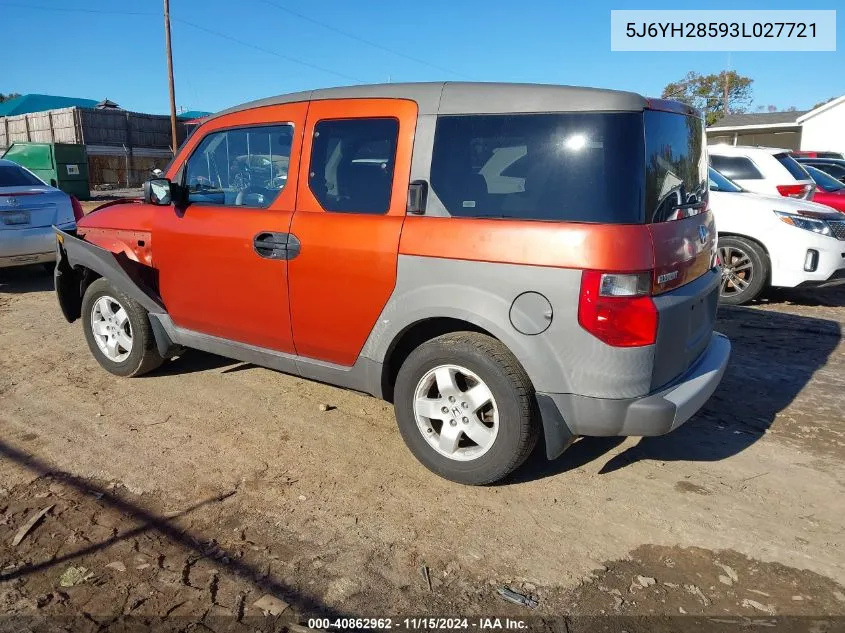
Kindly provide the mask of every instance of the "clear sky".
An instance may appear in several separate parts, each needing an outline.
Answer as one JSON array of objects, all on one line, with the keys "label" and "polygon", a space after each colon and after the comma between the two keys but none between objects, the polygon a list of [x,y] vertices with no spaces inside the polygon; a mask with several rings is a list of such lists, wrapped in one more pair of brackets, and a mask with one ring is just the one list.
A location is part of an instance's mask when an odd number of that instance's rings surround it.
[{"label": "clear sky", "polygon": [[[703,73],[718,72],[728,67],[753,78],[754,104],[805,109],[822,100],[845,93],[845,5],[840,0],[760,1],[711,0],[690,4],[660,0],[576,0],[320,0],[171,0],[177,105],[186,110],[215,110],[256,98],[317,87],[391,81],[463,80],[535,82],[582,85],[630,90],[657,97],[664,85],[692,70]],[[0,68],[0,92],[37,93],[112,100],[129,110],[166,114],[168,107],[161,0],[0,0],[3,52]],[[663,8],[742,9],[837,9],[838,52],[803,53],[654,53],[610,52],[610,9],[659,9]]]}]

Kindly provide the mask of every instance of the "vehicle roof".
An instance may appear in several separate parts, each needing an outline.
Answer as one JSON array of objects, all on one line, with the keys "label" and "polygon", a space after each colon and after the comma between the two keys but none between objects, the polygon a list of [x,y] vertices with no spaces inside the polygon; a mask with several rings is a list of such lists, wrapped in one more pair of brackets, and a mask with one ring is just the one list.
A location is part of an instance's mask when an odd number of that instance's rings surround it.
[{"label": "vehicle roof", "polygon": [[535,84],[464,82],[431,82],[427,83],[390,83],[319,89],[275,96],[246,103],[219,112],[208,118],[259,107],[314,100],[365,98],[389,98],[414,100],[418,105],[420,114],[452,114],[511,113],[569,111],[641,111],[647,107],[650,101],[636,93],[604,89],[572,86]]},{"label": "vehicle roof", "polygon": [[21,166],[14,162],[7,159],[0,158],[0,166],[16,166],[18,167]]},{"label": "vehicle roof", "polygon": [[737,146],[722,144],[708,145],[708,152],[718,154],[743,155],[756,152],[772,155],[791,152],[791,150],[783,148],[777,148],[758,146]]}]

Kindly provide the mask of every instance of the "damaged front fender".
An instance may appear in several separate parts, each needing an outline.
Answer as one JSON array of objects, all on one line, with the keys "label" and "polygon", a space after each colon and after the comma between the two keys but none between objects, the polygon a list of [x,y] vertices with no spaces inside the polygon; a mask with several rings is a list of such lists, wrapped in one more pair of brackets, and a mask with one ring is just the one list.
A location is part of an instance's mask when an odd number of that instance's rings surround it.
[{"label": "damaged front fender", "polygon": [[150,274],[151,270],[130,259],[123,253],[116,254],[88,242],[53,226],[57,237],[56,249],[55,288],[61,310],[67,320],[71,323],[80,317],[82,297],[92,276],[105,278],[119,290],[139,303],[150,313],[167,313],[162,300],[144,279],[144,273]]}]

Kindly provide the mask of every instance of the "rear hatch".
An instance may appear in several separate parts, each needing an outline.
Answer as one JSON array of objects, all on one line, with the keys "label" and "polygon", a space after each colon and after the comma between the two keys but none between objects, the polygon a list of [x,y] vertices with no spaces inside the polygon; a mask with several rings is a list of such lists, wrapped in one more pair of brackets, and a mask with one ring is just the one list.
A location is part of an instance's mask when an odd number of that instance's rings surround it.
[{"label": "rear hatch", "polygon": [[779,185],[777,185],[777,189],[780,194],[784,196],[802,199],[812,199],[816,186],[815,182],[801,164],[797,161],[787,152],[780,152],[772,155],[787,172],[794,181]]},{"label": "rear hatch", "polygon": [[659,315],[651,386],[653,391],[669,384],[693,365],[709,344],[715,321],[718,302],[718,272],[715,268],[716,229],[709,203],[706,145],[703,124],[700,118],[675,112],[646,110],[644,114],[646,163],[645,200],[646,221],[652,238],[654,257],[652,296]]},{"label": "rear hatch", "polygon": [[[0,230],[10,230],[50,226],[56,223],[57,205],[67,201],[67,195],[47,185],[26,169],[7,161],[0,161]],[[67,221],[64,217],[59,221]]]}]

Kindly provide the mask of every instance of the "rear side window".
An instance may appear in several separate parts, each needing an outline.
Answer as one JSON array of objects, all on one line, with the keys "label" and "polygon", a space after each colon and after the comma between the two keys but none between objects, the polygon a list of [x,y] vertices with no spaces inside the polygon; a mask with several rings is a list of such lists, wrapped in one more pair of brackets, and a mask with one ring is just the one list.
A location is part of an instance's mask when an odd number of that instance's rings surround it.
[{"label": "rear side window", "polygon": [[612,223],[642,223],[644,218],[643,184],[644,164],[642,113],[559,113],[552,114],[477,115],[441,116],[437,122],[431,166],[431,187],[451,216]]},{"label": "rear side window", "polygon": [[291,146],[294,126],[287,124],[229,129],[210,133],[200,141],[184,167],[184,183],[188,190],[189,201],[196,204],[266,208],[273,202],[287,182]]},{"label": "rear side window", "polygon": [[389,118],[328,120],[319,121],[315,126],[309,173],[309,187],[323,209],[334,212],[377,214],[386,214],[390,205],[396,149],[399,129],[398,120]]},{"label": "rear side window", "polygon": [[809,180],[810,176],[798,162],[791,156],[788,154],[784,153],[775,155],[775,157],[782,166],[797,180]]},{"label": "rear side window", "polygon": [[696,117],[658,111],[646,110],[643,115],[645,128],[645,201],[646,221],[652,223],[676,220],[702,212],[705,208],[709,194],[708,179],[708,169],[705,152],[705,136],[702,119]]},{"label": "rear side window", "polygon": [[762,179],[763,176],[749,158],[738,156],[722,156],[710,155],[710,162],[714,168],[728,178],[734,180],[749,180]]},{"label": "rear side window", "polygon": [[0,166],[0,187],[33,186],[43,186],[45,183],[40,180],[35,176],[26,170],[16,166]]}]

